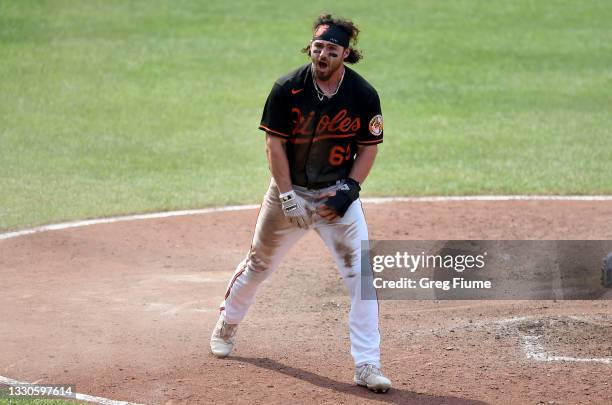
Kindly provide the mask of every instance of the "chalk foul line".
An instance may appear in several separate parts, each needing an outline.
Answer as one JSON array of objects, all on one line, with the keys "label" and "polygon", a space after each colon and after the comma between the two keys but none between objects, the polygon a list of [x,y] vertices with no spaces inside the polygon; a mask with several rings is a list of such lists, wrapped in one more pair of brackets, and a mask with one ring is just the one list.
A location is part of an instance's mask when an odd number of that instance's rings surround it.
[{"label": "chalk foul line", "polygon": [[[130,402],[113,400],[101,397],[94,396],[78,393],[76,393],[72,395],[60,395],[54,396],[54,398],[61,397],[69,399],[73,399],[105,405],[142,405],[140,404]],[[12,379],[6,377],[0,376],[0,384],[11,386],[30,385],[37,385]]]},{"label": "chalk foul line", "polygon": [[218,207],[194,210],[185,210],[133,215],[103,218],[54,224],[18,231],[11,232],[0,234],[0,240],[13,238],[42,232],[89,226],[94,225],[137,220],[158,219],[173,217],[195,215],[217,212],[221,212],[238,211],[259,208],[259,205],[243,205],[241,206],[232,206]]},{"label": "chalk foul line", "polygon": [[[8,239],[43,232],[118,222],[138,220],[155,219],[223,212],[249,210],[259,208],[259,205],[235,205],[231,206],[216,207],[200,209],[173,211],[103,218],[54,224],[23,230],[5,233],[0,234],[0,240]],[[486,196],[440,196],[418,197],[397,197],[363,198],[361,201],[367,204],[378,204],[398,202],[455,202],[478,201],[612,201],[612,195],[586,196],[549,196],[527,195],[495,196]]]}]

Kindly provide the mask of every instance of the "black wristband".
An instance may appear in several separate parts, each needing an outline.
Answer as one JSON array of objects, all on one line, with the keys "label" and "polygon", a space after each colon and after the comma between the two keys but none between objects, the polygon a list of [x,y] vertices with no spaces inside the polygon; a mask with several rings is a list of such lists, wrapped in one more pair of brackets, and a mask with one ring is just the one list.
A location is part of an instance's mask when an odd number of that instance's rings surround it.
[{"label": "black wristband", "polygon": [[334,210],[339,216],[343,217],[346,212],[352,203],[359,198],[359,193],[361,188],[358,182],[351,178],[347,178],[344,184],[337,190],[335,195],[329,198],[325,202],[325,204]]}]

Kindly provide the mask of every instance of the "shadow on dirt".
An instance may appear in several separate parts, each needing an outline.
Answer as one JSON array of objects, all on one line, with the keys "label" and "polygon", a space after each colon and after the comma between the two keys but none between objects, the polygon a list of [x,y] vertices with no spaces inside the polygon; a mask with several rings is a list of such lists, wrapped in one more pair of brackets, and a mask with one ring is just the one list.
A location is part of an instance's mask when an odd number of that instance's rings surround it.
[{"label": "shadow on dirt", "polygon": [[385,394],[377,394],[351,383],[337,381],[300,368],[292,367],[271,359],[265,358],[229,357],[226,360],[248,363],[261,368],[277,372],[309,383],[319,387],[336,391],[336,392],[361,398],[368,399],[395,404],[419,405],[423,404],[470,405],[476,404],[481,405],[486,405],[486,402],[449,396],[438,396],[419,393],[399,388],[393,388]]}]

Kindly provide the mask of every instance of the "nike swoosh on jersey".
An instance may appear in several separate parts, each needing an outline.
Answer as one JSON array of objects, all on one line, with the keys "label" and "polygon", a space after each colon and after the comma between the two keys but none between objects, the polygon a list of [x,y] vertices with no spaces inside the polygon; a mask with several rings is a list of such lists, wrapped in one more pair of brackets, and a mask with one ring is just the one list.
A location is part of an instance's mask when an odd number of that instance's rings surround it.
[{"label": "nike swoosh on jersey", "polygon": [[301,88],[303,89],[291,89],[292,96],[293,95],[295,95],[303,91],[305,89]]}]

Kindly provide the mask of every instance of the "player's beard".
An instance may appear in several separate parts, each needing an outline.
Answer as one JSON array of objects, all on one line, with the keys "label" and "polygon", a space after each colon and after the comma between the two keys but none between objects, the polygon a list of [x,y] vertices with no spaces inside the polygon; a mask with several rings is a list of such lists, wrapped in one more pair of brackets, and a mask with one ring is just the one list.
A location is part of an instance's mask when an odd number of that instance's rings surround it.
[{"label": "player's beard", "polygon": [[332,76],[340,67],[341,63],[335,66],[328,60],[324,61],[313,61],[313,65],[315,77],[320,81],[327,82]]},{"label": "player's beard", "polygon": [[315,77],[319,80],[323,82],[325,82],[329,80],[332,74],[331,65],[330,67],[329,62],[313,62],[314,67]]}]

